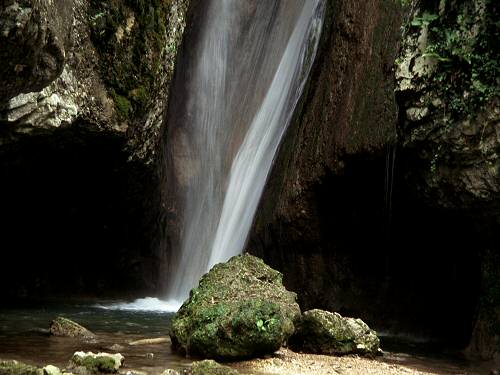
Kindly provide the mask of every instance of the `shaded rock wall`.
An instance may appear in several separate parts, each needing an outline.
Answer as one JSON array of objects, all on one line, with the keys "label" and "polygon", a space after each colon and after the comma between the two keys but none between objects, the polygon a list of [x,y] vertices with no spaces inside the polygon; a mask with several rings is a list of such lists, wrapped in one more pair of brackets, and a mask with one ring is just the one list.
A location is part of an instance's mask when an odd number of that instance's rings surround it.
[{"label": "shaded rock wall", "polygon": [[[332,0],[322,46],[308,92],[276,162],[249,240],[249,249],[283,272],[286,286],[297,292],[303,308],[323,308],[361,317],[377,329],[445,340],[458,348],[464,348],[472,337],[483,343],[475,347],[476,353],[495,344],[495,310],[481,308],[485,294],[491,307],[491,285],[496,285],[485,265],[491,264],[491,251],[498,252],[498,222],[497,109],[494,81],[483,79],[484,87],[470,81],[473,71],[460,63],[448,72],[447,56],[422,55],[442,52],[421,47],[432,35],[424,31],[432,20],[443,19],[436,32],[457,30],[457,44],[470,24],[461,25],[462,3],[444,2],[454,9],[439,10],[437,2],[413,2],[402,12],[397,3],[381,1],[355,4]],[[476,59],[490,56],[488,32],[496,10],[492,2],[469,2],[478,12],[472,22],[479,28],[470,37],[481,41],[477,51],[473,40],[468,44]],[[465,112],[441,121],[451,103],[458,109],[467,108]],[[440,96],[448,82],[456,94]],[[467,93],[472,93],[472,104],[458,99],[467,97]],[[443,82],[430,80],[434,71]],[[488,315],[487,325],[478,324],[482,317]],[[480,70],[479,77],[489,76]]]},{"label": "shaded rock wall", "polygon": [[[337,216],[335,208],[325,203],[336,197],[342,202],[342,189],[329,191],[332,186],[328,181],[352,171],[351,161],[352,155],[373,154],[384,160],[384,148],[396,140],[397,107],[393,93],[393,63],[399,43],[402,15],[395,2],[382,0],[369,2],[328,1],[328,10],[319,53],[305,97],[285,140],[268,182],[249,242],[250,250],[284,272],[286,284],[299,293],[302,305],[306,309],[316,307],[340,311],[337,291],[344,288],[332,280],[344,266],[340,260],[333,260],[335,243],[338,239],[337,232],[342,232],[342,227],[329,227],[331,217],[340,222],[356,214],[339,210]],[[363,203],[367,192],[371,195],[374,191],[368,184],[378,187],[376,180],[362,179],[363,186],[352,185],[360,192],[359,198]],[[384,164],[380,168],[379,182],[383,190]],[[358,196],[344,197],[351,202],[357,202]],[[379,229],[374,225],[373,234]],[[354,190],[346,192],[354,195]]]},{"label": "shaded rock wall", "polygon": [[1,260],[14,266],[2,275],[1,291],[13,297],[40,297],[70,290],[77,294],[133,294],[159,290],[159,266],[164,258],[160,245],[166,218],[161,203],[163,176],[158,155],[163,135],[163,118],[175,65],[175,57],[183,35],[189,0],[162,1],[116,0],[105,2],[89,0],[62,1],[54,3],[23,0],[9,0],[0,12],[0,74],[4,84],[0,90],[0,193],[2,231],[0,246],[4,251]]},{"label": "shaded rock wall", "polygon": [[397,99],[400,105],[400,140],[403,158],[409,166],[402,172],[407,184],[414,186],[413,192],[423,204],[449,213],[453,219],[462,218],[460,223],[470,222],[461,231],[458,222],[452,235],[456,238],[466,232],[472,235],[472,240],[468,246],[453,247],[452,257],[468,252],[474,254],[480,260],[476,270],[479,274],[479,294],[473,321],[474,327],[468,351],[470,355],[486,359],[500,356],[500,284],[498,275],[500,246],[498,235],[500,228],[500,88],[498,78],[500,72],[499,53],[497,46],[499,9],[495,2],[487,0],[436,3],[423,1],[413,6],[411,17],[406,25],[403,47],[397,62]]}]

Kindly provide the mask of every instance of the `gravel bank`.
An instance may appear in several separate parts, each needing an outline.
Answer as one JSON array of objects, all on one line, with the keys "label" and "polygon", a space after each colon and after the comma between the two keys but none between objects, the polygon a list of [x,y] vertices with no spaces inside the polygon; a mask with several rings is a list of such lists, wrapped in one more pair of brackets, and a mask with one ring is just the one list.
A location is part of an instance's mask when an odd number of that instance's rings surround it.
[{"label": "gravel bank", "polygon": [[265,374],[279,375],[283,374],[290,375],[361,375],[378,374],[397,375],[401,374],[410,375],[435,375],[450,374],[464,375],[469,374],[457,368],[458,372],[441,371],[437,372],[414,368],[383,361],[379,359],[370,359],[357,356],[345,356],[341,357],[307,354],[300,354],[287,349],[282,348],[272,357],[261,359],[257,359],[235,363],[232,366],[244,374],[264,375]]}]

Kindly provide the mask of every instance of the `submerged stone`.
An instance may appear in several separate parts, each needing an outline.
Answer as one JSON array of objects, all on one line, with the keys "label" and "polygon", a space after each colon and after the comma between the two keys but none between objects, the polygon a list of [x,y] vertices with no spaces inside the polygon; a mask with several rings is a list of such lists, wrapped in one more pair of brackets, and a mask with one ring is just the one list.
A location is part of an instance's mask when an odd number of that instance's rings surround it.
[{"label": "submerged stone", "polygon": [[132,346],[145,345],[155,345],[162,344],[170,342],[170,339],[167,337],[159,337],[157,338],[152,338],[136,340],[128,343]]},{"label": "submerged stone", "polygon": [[13,360],[0,360],[0,375],[43,375],[43,370],[38,368],[34,366],[29,365]]},{"label": "submerged stone", "polygon": [[287,340],[294,331],[294,323],[300,318],[300,309],[296,301],[296,294],[288,291],[283,287],[281,273],[269,267],[259,258],[249,255],[232,257],[228,262],[215,265],[212,270],[202,277],[198,287],[192,289],[188,300],[183,304],[173,320],[170,334],[173,348],[187,354],[225,360],[246,357],[251,357],[274,352]]},{"label": "submerged stone", "polygon": [[179,375],[181,374],[177,371],[172,369],[167,369],[163,371],[161,375]]},{"label": "submerged stone", "polygon": [[81,374],[85,374],[89,373],[93,374],[100,373],[116,373],[123,364],[124,357],[119,353],[114,354],[102,353],[95,354],[91,352],[75,352],[70,361],[70,365],[74,373]]},{"label": "submerged stone", "polygon": [[95,334],[79,324],[69,319],[62,317],[58,317],[50,323],[49,329],[51,334],[55,336],[70,337],[80,338],[82,339],[91,340],[96,338]]},{"label": "submerged stone", "polygon": [[57,367],[52,365],[48,365],[43,368],[43,375],[62,375],[62,374],[61,370]]},{"label": "submerged stone", "polygon": [[202,361],[193,362],[190,374],[193,375],[236,375],[240,373],[238,371],[227,366],[224,366],[218,363],[213,360],[204,360]]},{"label": "submerged stone", "polygon": [[316,309],[314,310],[306,311],[303,315],[295,333],[290,340],[290,346],[295,350],[300,350],[313,353],[324,354],[333,354],[338,355],[351,354],[374,355],[378,354],[380,342],[375,331],[369,328],[369,326],[360,319],[342,317],[340,314]]}]

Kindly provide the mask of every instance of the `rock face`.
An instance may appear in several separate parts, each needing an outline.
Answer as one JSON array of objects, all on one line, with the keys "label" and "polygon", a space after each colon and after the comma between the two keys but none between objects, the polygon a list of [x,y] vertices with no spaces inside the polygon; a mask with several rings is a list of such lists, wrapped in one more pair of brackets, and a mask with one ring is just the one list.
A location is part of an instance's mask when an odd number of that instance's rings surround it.
[{"label": "rock face", "polygon": [[189,299],[184,303],[172,321],[171,336],[173,348],[190,355],[197,355],[207,358],[230,359],[254,356],[273,352],[278,349],[294,331],[294,324],[300,316],[300,309],[295,301],[296,295],[283,287],[281,274],[267,266],[258,258],[248,255],[232,257],[227,263],[215,265],[212,270],[201,278],[199,286],[191,291]]},{"label": "rock face", "polygon": [[403,47],[397,62],[397,97],[402,109],[400,118],[402,150],[411,160],[411,168],[405,171],[405,178],[416,187],[416,195],[428,205],[470,218],[472,223],[470,231],[476,236],[474,252],[479,259],[479,269],[470,271],[480,273],[480,281],[477,318],[468,351],[473,356],[489,359],[500,356],[500,288],[497,271],[500,267],[498,232],[500,228],[500,89],[497,77],[500,70],[499,53],[494,41],[497,33],[496,21],[500,15],[497,5],[487,1],[465,1],[459,3],[424,5],[414,7],[405,31]]},{"label": "rock face", "polygon": [[[162,204],[162,168],[160,158],[165,112],[177,53],[183,36],[190,0],[163,1],[123,0],[108,2],[89,0],[46,2],[27,0],[7,0],[0,11],[0,121],[0,179],[5,182],[0,189],[0,203],[4,208],[0,216],[0,224],[9,235],[1,237],[1,248],[9,249],[6,261],[16,263],[23,259],[25,274],[0,275],[1,287],[12,298],[67,292],[65,287],[76,293],[102,294],[114,289],[111,279],[120,279],[120,289],[144,293],[159,288],[163,253],[160,248],[167,213]],[[76,253],[87,253],[88,257],[81,257],[79,267],[64,257],[69,238],[89,239],[91,243],[71,246]],[[100,262],[86,261],[98,253],[103,264],[109,263],[105,256],[112,253],[116,258],[112,270],[99,266]],[[23,218],[26,211],[43,214],[28,224]],[[36,241],[19,240],[24,230],[31,232]],[[62,271],[51,276],[42,271],[54,265]],[[51,249],[39,259],[34,248]],[[80,228],[65,239],[71,228]],[[49,208],[42,202],[51,202]]]},{"label": "rock face", "polygon": [[73,10],[72,1],[60,1],[57,6],[43,2],[35,2],[24,0],[9,0],[4,3],[0,12],[0,60],[5,64],[0,72],[0,78],[3,84],[0,90],[0,103],[21,93],[39,91],[56,79],[62,72],[69,45],[69,35],[71,34]]},{"label": "rock face", "polygon": [[[372,327],[413,332],[446,340],[463,347],[467,346],[479,303],[487,306],[489,323],[478,325],[483,348],[499,348],[494,335],[486,338],[498,316],[492,306],[490,289],[496,283],[489,272],[483,272],[493,253],[498,252],[499,211],[498,144],[498,49],[493,46],[498,8],[490,1],[442,2],[427,3],[407,2],[405,8],[388,1],[361,2],[329,1],[330,13],[308,93],[283,144],[258,211],[248,249],[284,274],[285,286],[298,292],[302,309],[320,308],[350,316],[362,316]],[[434,306],[432,312],[425,307],[429,302]]]},{"label": "rock face", "polygon": [[92,340],[96,338],[95,334],[94,334],[84,327],[77,323],[69,319],[62,317],[58,317],[50,323],[49,331],[53,336],[70,337],[79,338],[87,340]]},{"label": "rock face", "polygon": [[475,211],[482,210],[481,216],[500,224],[500,141],[499,130],[500,114],[498,82],[495,77],[500,69],[498,65],[498,52],[492,44],[498,11],[495,5],[486,1],[466,1],[462,3],[415,8],[407,25],[401,53],[397,61],[397,97],[401,105],[401,137],[404,151],[414,155],[419,169],[408,175],[418,184],[418,193],[432,204],[447,209]]},{"label": "rock face", "polygon": [[[269,179],[256,217],[248,248],[250,252],[263,258],[267,263],[283,272],[285,285],[298,293],[302,309],[320,308],[352,315],[366,314],[365,306],[377,306],[370,300],[374,295],[373,279],[380,270],[371,265],[383,257],[373,251],[373,243],[386,236],[384,198],[387,194],[384,189],[386,171],[391,171],[386,162],[391,146],[396,140],[398,111],[394,93],[394,61],[397,55],[403,14],[396,1],[377,0],[367,2],[327,1],[327,15],[317,58],[303,102],[288,131]],[[372,316],[380,316],[378,311]]]},{"label": "rock face", "polygon": [[366,323],[359,319],[342,317],[340,314],[316,309],[304,312],[296,331],[290,340],[290,345],[294,350],[298,350],[320,354],[331,354],[340,355],[349,354],[376,355],[379,348],[380,342],[375,331],[371,330]]},{"label": "rock face", "polygon": [[73,372],[77,374],[89,374],[106,373],[117,373],[119,369],[122,365],[125,358],[120,353],[115,354],[101,353],[95,354],[91,352],[75,352],[70,361],[70,364]]}]

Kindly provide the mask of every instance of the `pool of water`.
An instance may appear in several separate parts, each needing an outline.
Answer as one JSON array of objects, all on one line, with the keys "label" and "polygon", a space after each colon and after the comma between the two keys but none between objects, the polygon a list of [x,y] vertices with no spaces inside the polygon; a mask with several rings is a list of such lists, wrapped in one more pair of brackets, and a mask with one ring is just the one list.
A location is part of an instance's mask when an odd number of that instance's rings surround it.
[{"label": "pool of water", "polygon": [[[119,352],[126,358],[122,370],[140,370],[152,375],[161,374],[165,369],[170,368],[180,371],[189,367],[193,361],[172,352],[169,343],[131,346],[130,342],[147,338],[167,337],[173,313],[164,311],[148,311],[115,309],[124,306],[117,301],[100,301],[80,303],[47,303],[21,307],[0,308],[0,359],[13,359],[39,366],[52,364],[64,369],[75,351]],[[376,360],[406,366],[419,371],[427,371],[442,374],[488,374],[492,364],[467,361],[458,350],[451,350],[441,343],[427,340],[416,340],[406,337],[393,336],[384,334],[381,338],[382,347],[386,354]],[[49,322],[58,316],[64,316],[81,324],[96,334],[99,339],[94,343],[86,343],[77,339],[49,336]]]},{"label": "pool of water", "polygon": [[[124,355],[125,359],[123,370],[133,369],[145,371],[151,374],[161,374],[167,367],[179,370],[189,367],[192,361],[173,353],[168,343],[152,345],[142,345],[132,346],[128,343],[139,339],[164,337],[168,336],[168,330],[173,313],[148,311],[113,310],[97,307],[95,303],[89,304],[62,304],[58,303],[18,308],[0,308],[0,359],[14,359],[38,366],[52,364],[62,368],[66,367],[74,351],[115,352],[110,348],[114,345],[121,345],[116,351]],[[59,316],[64,316],[81,324],[96,334],[98,338],[97,343],[85,343],[77,339],[50,336],[48,329],[50,321]],[[108,306],[110,302],[102,302],[97,305]]]},{"label": "pool of water", "polygon": [[479,361],[473,361],[466,359],[462,351],[452,347],[447,343],[442,341],[406,335],[380,334],[381,346],[384,351],[385,355],[377,359],[386,363],[402,365],[420,371],[435,372],[444,375],[473,375],[488,374],[493,364]]}]

